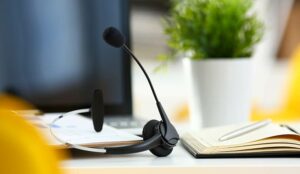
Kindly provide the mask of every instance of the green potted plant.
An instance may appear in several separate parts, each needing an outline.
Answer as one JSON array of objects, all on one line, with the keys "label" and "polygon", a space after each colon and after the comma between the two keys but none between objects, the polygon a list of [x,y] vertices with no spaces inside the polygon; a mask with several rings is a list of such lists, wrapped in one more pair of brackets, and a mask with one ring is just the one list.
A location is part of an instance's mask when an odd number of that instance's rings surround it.
[{"label": "green potted plant", "polygon": [[[187,76],[190,96],[190,100],[191,117],[194,128],[214,126],[246,121],[249,117],[251,101],[251,57],[255,45],[261,40],[263,33],[263,25],[258,19],[252,8],[252,0],[177,0],[172,2],[172,6],[170,11],[170,15],[165,21],[165,33],[169,36],[168,45],[173,48],[176,55],[182,57]],[[169,56],[169,60],[177,56]]]}]

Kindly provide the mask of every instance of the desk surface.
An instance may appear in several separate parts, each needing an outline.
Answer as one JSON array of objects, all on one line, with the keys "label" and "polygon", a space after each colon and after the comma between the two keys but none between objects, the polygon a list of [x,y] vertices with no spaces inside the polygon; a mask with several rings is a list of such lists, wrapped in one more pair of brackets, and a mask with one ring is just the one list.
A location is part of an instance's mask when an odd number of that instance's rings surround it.
[{"label": "desk surface", "polygon": [[196,159],[192,156],[180,145],[174,149],[173,153],[170,156],[162,158],[158,158],[154,156],[149,152],[145,152],[136,154],[126,155],[110,156],[76,151],[75,155],[72,159],[64,161],[63,164],[68,173],[74,173],[79,174],[83,173],[87,174],[111,173],[125,174],[130,173],[135,173],[152,174],[155,172],[156,174],[163,173],[168,173],[172,172],[172,174],[183,173],[189,174],[205,172],[215,173],[219,172],[232,174],[235,173],[266,173],[299,173],[300,169],[300,158],[255,158],[207,159]]}]

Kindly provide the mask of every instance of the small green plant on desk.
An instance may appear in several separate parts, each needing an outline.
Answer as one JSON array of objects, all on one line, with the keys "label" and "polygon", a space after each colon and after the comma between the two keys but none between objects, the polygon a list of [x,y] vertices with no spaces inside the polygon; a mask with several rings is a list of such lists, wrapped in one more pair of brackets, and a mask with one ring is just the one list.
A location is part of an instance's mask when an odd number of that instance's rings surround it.
[{"label": "small green plant on desk", "polygon": [[[251,57],[253,51],[254,45],[260,41],[263,35],[263,25],[254,13],[250,11],[252,7],[252,0],[176,0],[172,2],[172,6],[170,12],[170,16],[164,20],[165,33],[169,36],[168,45],[173,48],[175,53],[188,53],[189,57],[193,59],[229,58]],[[160,56],[164,61],[163,57],[170,59],[174,58],[174,56]]]}]

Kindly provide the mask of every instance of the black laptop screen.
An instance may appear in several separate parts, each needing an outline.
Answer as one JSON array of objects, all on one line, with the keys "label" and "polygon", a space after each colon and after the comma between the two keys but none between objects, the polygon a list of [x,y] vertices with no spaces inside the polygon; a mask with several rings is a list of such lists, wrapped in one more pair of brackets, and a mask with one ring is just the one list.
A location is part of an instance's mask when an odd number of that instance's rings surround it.
[{"label": "black laptop screen", "polygon": [[22,1],[18,0],[0,0],[0,90],[13,93],[27,100],[43,110],[48,111],[65,111],[69,109],[74,109],[78,107],[85,107],[90,105],[93,90],[97,88],[103,90],[107,114],[130,114],[131,110],[130,77],[130,67],[128,57],[119,49],[113,48],[104,43],[102,37],[102,33],[105,28],[109,26],[113,26],[121,30],[128,38],[128,16],[127,1],[119,0],[53,0],[49,1],[31,0]]}]

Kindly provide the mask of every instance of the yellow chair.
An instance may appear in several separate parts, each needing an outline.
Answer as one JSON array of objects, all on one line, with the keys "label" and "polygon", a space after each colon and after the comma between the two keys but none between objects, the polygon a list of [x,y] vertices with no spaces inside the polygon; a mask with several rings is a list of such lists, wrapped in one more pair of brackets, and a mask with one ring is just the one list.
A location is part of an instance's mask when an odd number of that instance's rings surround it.
[{"label": "yellow chair", "polygon": [[35,107],[28,102],[16,96],[4,93],[1,93],[0,96],[0,109],[15,110],[31,110]]},{"label": "yellow chair", "polygon": [[26,122],[23,118],[12,111],[2,109],[0,112],[0,173],[3,174],[58,174],[62,173],[59,167],[59,160],[60,158],[58,153],[47,145],[46,144],[43,138],[33,126]]}]

